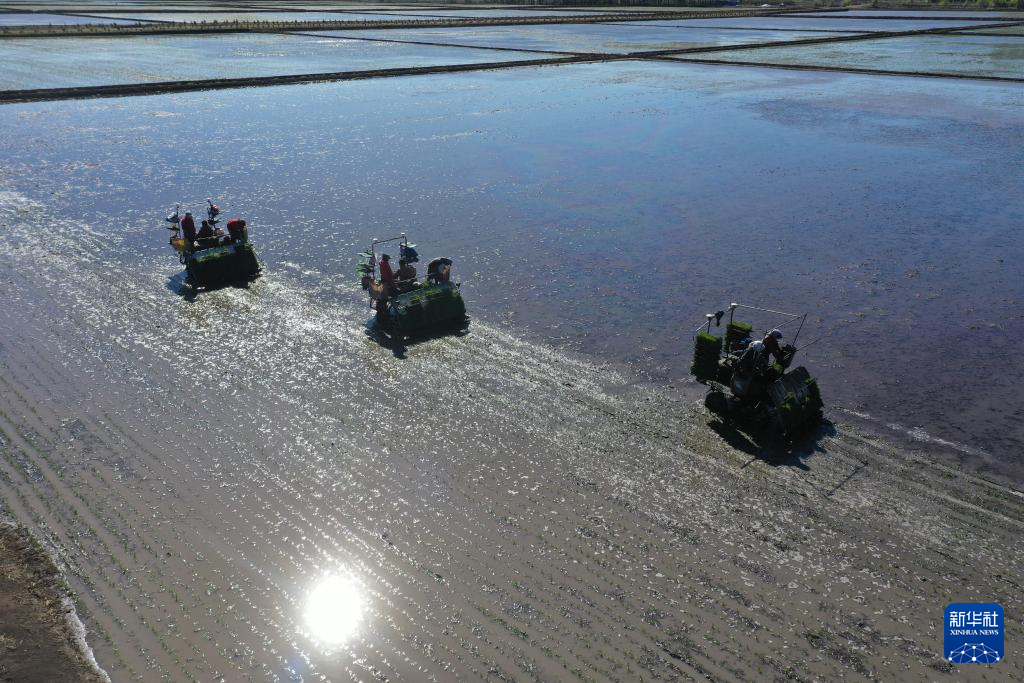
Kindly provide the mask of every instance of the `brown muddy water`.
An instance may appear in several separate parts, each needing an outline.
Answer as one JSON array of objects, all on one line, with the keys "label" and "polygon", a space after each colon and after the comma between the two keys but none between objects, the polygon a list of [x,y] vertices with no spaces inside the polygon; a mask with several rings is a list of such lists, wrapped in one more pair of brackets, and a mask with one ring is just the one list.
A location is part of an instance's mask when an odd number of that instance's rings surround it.
[{"label": "brown muddy water", "polygon": [[[0,205],[0,326],[0,493],[4,508],[37,531],[63,561],[98,660],[114,680],[761,680],[795,673],[814,679],[958,680],[965,672],[940,660],[942,609],[950,601],[993,601],[1019,615],[1024,499],[1013,489],[889,443],[848,423],[853,412],[917,435],[927,453],[1013,477],[1021,440],[1014,342],[1023,333],[1020,309],[1020,89],[1008,86],[664,64],[606,64],[160,97],[5,106]],[[835,425],[781,453],[710,423],[686,377],[690,333],[702,315],[734,299],[809,312],[808,347],[803,360],[821,380]],[[366,333],[367,308],[354,281],[354,256],[371,237],[407,231],[425,256],[453,255],[473,320],[467,334],[435,338],[396,352]],[[266,272],[255,284],[187,297],[161,221],[177,200],[197,209],[208,195],[249,220]],[[991,675],[1022,680],[1021,658],[1010,652]],[[1007,643],[1020,643],[1019,619],[1007,620]]]}]

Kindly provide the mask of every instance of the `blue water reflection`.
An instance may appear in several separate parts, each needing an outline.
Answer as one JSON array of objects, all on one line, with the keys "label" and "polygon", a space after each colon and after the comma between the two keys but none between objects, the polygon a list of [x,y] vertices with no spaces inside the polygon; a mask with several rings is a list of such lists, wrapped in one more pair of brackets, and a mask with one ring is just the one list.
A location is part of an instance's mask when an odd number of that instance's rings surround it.
[{"label": "blue water reflection", "polygon": [[127,38],[65,37],[59,38],[61,50],[54,50],[54,38],[6,39],[0,42],[0,60],[5,65],[0,74],[0,89],[20,89],[83,86],[162,81],[285,75],[451,64],[510,61],[541,58],[544,54],[499,52],[486,50],[361,41],[282,34],[220,34],[216,35],[164,35]]},{"label": "blue water reflection", "polygon": [[354,256],[373,235],[408,232],[426,257],[452,255],[474,319],[634,369],[642,377],[673,384],[688,375],[690,331],[703,314],[733,299],[811,313],[810,327],[834,336],[806,350],[805,363],[818,375],[829,402],[1012,458],[1024,441],[1019,388],[1024,368],[1010,361],[1024,332],[1024,238],[1019,228],[1024,215],[1024,113],[1017,85],[632,62],[111,100],[0,107],[0,127],[20,131],[2,151],[6,178],[22,191],[120,236],[106,257],[129,273],[176,272],[180,267],[167,252],[160,217],[179,200],[197,205],[209,194],[249,221],[270,281],[279,277],[303,285],[312,295],[365,317],[363,296],[353,285]]}]

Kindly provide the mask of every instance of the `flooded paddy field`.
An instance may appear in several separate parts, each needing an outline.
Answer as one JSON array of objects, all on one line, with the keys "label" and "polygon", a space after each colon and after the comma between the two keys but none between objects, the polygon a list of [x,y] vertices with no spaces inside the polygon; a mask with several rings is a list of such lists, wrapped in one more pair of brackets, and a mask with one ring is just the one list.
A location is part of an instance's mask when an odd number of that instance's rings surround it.
[{"label": "flooded paddy field", "polygon": [[765,30],[777,30],[781,29],[807,31],[840,31],[858,33],[919,30],[923,29],[967,27],[997,22],[972,21],[945,22],[922,20],[906,20],[898,19],[876,22],[852,19],[845,19],[840,15],[828,18],[810,19],[795,15],[782,17],[697,18],[674,21],[657,20],[653,22],[621,22],[627,24],[645,26],[649,25],[670,26],[686,29],[693,28],[714,28],[738,30],[750,29]]},{"label": "flooded paddy field", "polygon": [[474,17],[481,18],[519,16],[546,16],[564,14],[606,14],[606,8],[599,6],[589,9],[580,9],[576,10],[550,7],[540,7],[532,9],[516,8],[488,9],[475,9],[461,8],[420,10],[416,9],[404,9],[386,10],[390,13],[397,13],[404,16],[430,18],[440,17],[455,18],[463,17],[470,18]]},{"label": "flooded paddy field", "polygon": [[1014,36],[1007,37],[983,35],[944,34],[824,45],[769,48],[753,51],[726,51],[709,56],[714,60],[756,62],[771,64],[800,65],[961,74],[971,76],[994,76],[1024,79],[1024,41]]},{"label": "flooded paddy field", "polygon": [[677,49],[709,46],[763,43],[820,36],[816,33],[776,33],[756,30],[740,31],[713,29],[681,29],[645,25],[627,26],[596,24],[579,25],[566,24],[533,26],[428,28],[420,29],[388,29],[372,31],[335,31],[313,32],[317,35],[372,38],[383,40],[425,41],[472,47],[498,47],[582,53],[625,54],[639,51]]},{"label": "flooded paddy field", "polygon": [[885,10],[859,9],[857,10],[845,10],[841,12],[825,12],[821,13],[807,12],[801,12],[799,16],[811,17],[815,16],[834,17],[852,16],[861,17],[895,17],[912,16],[931,17],[955,20],[967,17],[1020,18],[1021,12],[1017,11],[997,11],[980,9],[950,10]]},{"label": "flooded paddy field", "polygon": [[[55,106],[44,115],[9,121],[24,133],[6,152],[13,167],[59,169],[23,174],[80,211],[115,222],[126,209],[140,218],[123,257],[130,263],[140,250],[165,250],[152,240],[152,207],[171,207],[178,197],[213,193],[269,229],[260,250],[270,263],[293,269],[305,286],[338,288],[337,277],[347,281],[352,255],[368,238],[386,232],[428,232],[437,249],[461,256],[467,295],[481,320],[611,362],[624,363],[660,383],[686,381],[691,331],[705,312],[741,297],[812,312],[814,334],[834,335],[806,351],[833,404],[963,445],[974,465],[1017,472],[1015,449],[1021,438],[1015,368],[1005,364],[1022,329],[1018,221],[1022,208],[1015,187],[1021,172],[1019,86],[776,71],[696,65],[631,62],[434,79],[343,89],[297,88],[277,107],[278,90],[237,93],[253,102],[244,116],[225,94],[189,95],[158,111],[129,99],[117,107],[127,119],[111,128],[108,108],[88,103]],[[244,174],[215,168],[196,175],[200,159],[182,155],[191,138],[221,140],[247,165]],[[75,190],[59,170],[97,149],[117,150]],[[959,371],[944,360],[962,352],[963,339],[974,339],[980,351]],[[145,140],[146,155],[124,154],[110,137]],[[936,320],[954,331],[920,344],[920,333]],[[758,247],[737,251],[751,233],[764,236]],[[958,388],[946,400],[931,399],[951,383]],[[325,253],[325,240],[340,247]]]},{"label": "flooded paddy field", "polygon": [[[949,601],[997,601],[1012,615],[1021,609],[1024,368],[1014,361],[1023,330],[1024,113],[1021,84],[619,59],[615,41],[633,41],[630,25],[568,27],[616,61],[344,82],[0,106],[0,129],[14,131],[0,151],[0,328],[0,509],[32,528],[62,563],[98,661],[114,680],[768,680],[800,673],[808,680],[959,680],[976,672],[941,659],[941,610]],[[800,358],[822,385],[829,421],[819,432],[790,445],[768,444],[714,422],[700,404],[704,389],[688,378],[693,329],[731,300],[808,313]],[[408,46],[367,40],[255,34],[180,38],[174,49],[141,49],[146,73],[272,73],[284,67],[378,68],[383,53],[471,61],[487,47],[535,48],[540,43],[475,28],[456,32],[482,48]],[[396,347],[375,334],[353,264],[370,239],[407,232],[424,257],[452,256],[472,320],[464,332]],[[250,286],[189,294],[162,221],[178,201],[199,212],[207,196],[248,221],[265,272]],[[24,60],[23,79],[67,64],[66,83],[88,83],[101,69],[77,39],[59,38],[60,49]],[[1020,654],[1012,649],[987,677],[1024,681]],[[110,47],[114,60],[128,61],[152,38],[132,37]],[[437,30],[378,33],[440,43]],[[1010,648],[1023,636],[1016,618],[1006,620]],[[909,39],[816,45],[821,51]],[[956,60],[947,54],[926,63],[939,71]]]},{"label": "flooded paddy field", "polygon": [[128,24],[139,23],[133,20],[116,18],[75,16],[58,14],[28,13],[13,12],[7,13],[0,12],[0,26],[54,25],[97,24]]},{"label": "flooded paddy field", "polygon": [[[145,11],[158,9],[166,11],[195,11],[195,5],[170,5],[158,3],[146,4],[131,0],[119,1],[115,0],[90,3],[84,3],[71,0],[42,3],[29,0],[25,1],[4,2],[0,8],[10,11],[40,11],[44,12],[53,11],[82,13],[101,12],[112,9],[118,11],[132,10]],[[212,9],[220,9],[222,5],[206,5]],[[230,9],[229,5],[223,9]]]},{"label": "flooded paddy field", "polygon": [[973,33],[979,33],[1020,36],[1024,36],[1024,24],[1019,24],[1014,26],[997,27],[991,28],[973,30],[963,32],[968,34]]},{"label": "flooded paddy field", "polygon": [[[682,676],[756,680],[800,667],[813,677],[952,678],[963,669],[942,664],[926,624],[951,596],[997,596],[1008,611],[1021,609],[1020,596],[1005,580],[1018,572],[1023,505],[1011,491],[953,469],[929,465],[854,429],[827,435],[777,460],[731,448],[691,408],[659,391],[627,386],[629,379],[475,320],[467,336],[441,338],[410,347],[402,358],[367,336],[350,287],[269,254],[267,275],[248,289],[224,289],[190,300],[168,287],[165,251],[142,248],[155,228],[133,205],[106,220],[74,221],[65,213],[72,197],[51,194],[44,203],[9,188],[0,193],[0,280],[10,295],[0,317],[8,331],[1,352],[2,505],[39,530],[65,563],[98,659],[114,680],[240,680],[661,679]],[[179,106],[175,97],[125,103],[19,107],[17,114],[116,124]],[[961,555],[1002,570],[973,577],[965,594]],[[98,152],[88,166],[63,168],[68,175],[97,173],[117,160]],[[1024,675],[1015,657],[999,672],[1016,681]],[[452,239],[421,229],[421,241],[450,246]],[[274,244],[278,228],[261,230],[261,244]],[[166,181],[186,174],[154,163]],[[314,95],[336,104],[337,85]],[[22,185],[23,166],[3,183]],[[1021,637],[1014,621],[1006,638]],[[37,239],[58,224],[52,240]]]},{"label": "flooded paddy field", "polygon": [[544,57],[540,54],[457,49],[442,47],[323,38],[296,34],[223,34],[219,35],[187,35],[141,36],[133,39],[96,37],[62,39],[65,50],[54,51],[48,38],[7,39],[0,42],[0,57],[7,67],[0,75],[0,89],[40,88],[276,75],[429,65],[508,61]]},{"label": "flooded paddy field", "polygon": [[371,13],[311,12],[267,12],[245,11],[217,12],[123,12],[95,13],[94,16],[109,16],[125,19],[183,23],[198,22],[266,21],[270,22],[293,21],[355,21],[359,20],[378,21],[381,16],[386,20],[388,15],[382,15]]}]

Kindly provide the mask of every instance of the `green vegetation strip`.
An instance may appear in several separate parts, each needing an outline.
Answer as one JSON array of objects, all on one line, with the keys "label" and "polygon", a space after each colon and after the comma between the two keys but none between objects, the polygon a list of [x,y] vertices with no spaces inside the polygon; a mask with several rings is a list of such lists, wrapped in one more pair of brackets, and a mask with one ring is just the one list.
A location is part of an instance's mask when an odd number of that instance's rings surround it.
[{"label": "green vegetation strip", "polygon": [[[467,27],[488,26],[560,24],[608,23],[621,22],[621,14],[596,14],[592,15],[516,17],[429,19],[402,21],[241,21],[198,23],[153,23],[142,25],[84,25],[10,26],[0,27],[0,38],[52,37],[127,36],[173,34],[264,32],[388,29]],[[753,10],[749,11],[667,12],[651,13],[635,19],[641,21],[720,18],[725,17],[775,16],[789,12]]]},{"label": "green vegetation strip", "polygon": [[273,76],[195,80],[57,88],[0,91],[0,103],[134,96],[206,90],[300,84],[304,83],[355,80],[429,74],[491,70],[520,67],[544,66],[599,61],[611,61],[629,59],[624,56],[576,56],[530,60],[384,69],[373,70]]}]

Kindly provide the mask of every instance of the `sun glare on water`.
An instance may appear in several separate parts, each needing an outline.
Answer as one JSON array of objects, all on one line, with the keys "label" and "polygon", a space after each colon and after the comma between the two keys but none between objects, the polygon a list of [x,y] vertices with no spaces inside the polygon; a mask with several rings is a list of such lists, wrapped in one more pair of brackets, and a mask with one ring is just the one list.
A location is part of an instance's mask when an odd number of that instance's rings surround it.
[{"label": "sun glare on water", "polygon": [[315,586],[308,597],[305,609],[305,623],[310,635],[322,644],[328,646],[337,646],[352,638],[358,630],[362,620],[365,607],[365,598],[360,587],[352,578],[338,575],[327,575]]}]

